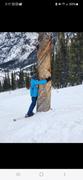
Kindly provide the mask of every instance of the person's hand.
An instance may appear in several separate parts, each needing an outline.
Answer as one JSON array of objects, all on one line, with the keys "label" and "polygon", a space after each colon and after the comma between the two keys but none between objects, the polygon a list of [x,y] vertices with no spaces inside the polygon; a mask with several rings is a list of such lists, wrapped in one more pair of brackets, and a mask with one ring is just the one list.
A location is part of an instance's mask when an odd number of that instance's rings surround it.
[{"label": "person's hand", "polygon": [[51,81],[51,77],[49,77],[45,79],[48,81],[46,82]]}]

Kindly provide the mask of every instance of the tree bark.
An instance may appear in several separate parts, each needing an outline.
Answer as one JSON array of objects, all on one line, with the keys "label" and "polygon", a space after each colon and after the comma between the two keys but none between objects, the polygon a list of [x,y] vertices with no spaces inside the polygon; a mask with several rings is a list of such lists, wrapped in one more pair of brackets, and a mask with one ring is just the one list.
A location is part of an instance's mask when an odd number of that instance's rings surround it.
[{"label": "tree bark", "polygon": [[[52,47],[50,46],[52,46],[51,39],[50,35],[48,35],[45,33],[40,33],[39,36],[40,42],[39,49],[37,54],[38,62],[38,69],[39,79],[42,80],[40,79],[45,79],[50,76],[51,76],[51,51]],[[42,111],[44,112],[49,110],[51,106],[51,81],[50,81],[44,85],[39,85],[39,94],[37,102],[37,110],[38,112]]]}]

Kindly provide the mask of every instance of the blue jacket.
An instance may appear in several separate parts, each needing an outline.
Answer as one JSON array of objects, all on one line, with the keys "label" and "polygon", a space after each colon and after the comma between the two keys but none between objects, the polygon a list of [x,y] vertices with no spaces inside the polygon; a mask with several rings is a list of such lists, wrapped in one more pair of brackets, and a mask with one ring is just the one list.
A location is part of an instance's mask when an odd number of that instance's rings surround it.
[{"label": "blue jacket", "polygon": [[30,86],[30,95],[33,97],[37,97],[38,95],[38,85],[42,84],[41,85],[48,83],[47,82],[47,80],[41,80],[31,79]]}]

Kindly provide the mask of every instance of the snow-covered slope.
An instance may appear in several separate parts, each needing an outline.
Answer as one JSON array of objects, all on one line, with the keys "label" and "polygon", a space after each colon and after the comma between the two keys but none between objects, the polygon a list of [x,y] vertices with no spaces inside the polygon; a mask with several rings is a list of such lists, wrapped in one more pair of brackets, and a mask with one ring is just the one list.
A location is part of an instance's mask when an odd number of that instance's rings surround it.
[{"label": "snow-covered slope", "polygon": [[[52,98],[51,105],[52,109],[50,111],[37,113],[32,117],[26,119],[24,118],[23,117],[27,111],[29,107],[30,103],[30,98],[29,91],[26,90],[28,89],[22,89],[8,92],[0,93],[0,142],[23,142],[38,143],[42,142],[46,143],[51,142],[55,143],[56,142],[83,142],[83,84],[78,86],[65,88],[57,90],[52,90]],[[20,117],[21,119],[15,122],[13,120],[14,118],[18,118]]]},{"label": "snow-covered slope", "polygon": [[[32,32],[34,33],[26,32],[1,32],[0,35],[0,68],[6,69],[5,68],[10,70],[11,69],[17,68],[23,66],[21,67],[25,66],[24,67],[29,64],[29,56],[35,49],[38,42],[38,33]],[[25,63],[26,61],[26,65]]]}]

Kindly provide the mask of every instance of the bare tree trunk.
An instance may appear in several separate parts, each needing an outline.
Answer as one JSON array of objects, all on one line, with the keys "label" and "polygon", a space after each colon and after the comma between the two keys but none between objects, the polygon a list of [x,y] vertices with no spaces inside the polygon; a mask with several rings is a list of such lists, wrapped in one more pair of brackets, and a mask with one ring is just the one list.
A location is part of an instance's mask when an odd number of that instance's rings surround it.
[{"label": "bare tree trunk", "polygon": [[[39,79],[45,79],[50,76],[51,76],[51,44],[52,46],[51,41],[50,35],[48,35],[45,33],[41,33],[39,34],[40,44],[39,49],[37,54],[38,60],[38,69]],[[51,103],[51,82],[50,80],[47,84],[43,85],[39,85],[39,94],[37,104],[37,111],[48,111],[50,109]]]}]

